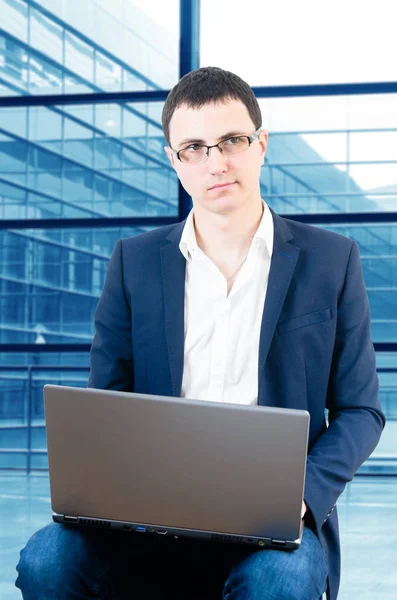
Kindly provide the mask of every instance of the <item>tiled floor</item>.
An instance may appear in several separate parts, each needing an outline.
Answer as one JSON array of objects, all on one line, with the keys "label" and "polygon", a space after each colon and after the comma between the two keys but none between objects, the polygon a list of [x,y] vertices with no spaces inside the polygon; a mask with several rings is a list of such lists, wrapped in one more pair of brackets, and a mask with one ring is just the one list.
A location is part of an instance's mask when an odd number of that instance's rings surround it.
[{"label": "tiled floor", "polygon": [[[342,548],[342,584],[338,600],[391,600],[396,598],[397,578],[397,478],[378,478],[360,477],[348,485],[338,504],[340,517]],[[44,475],[35,476],[0,474],[0,600],[16,600],[21,598],[20,592],[13,586],[16,575],[15,566],[18,561],[19,551],[34,532],[51,520],[48,477]]]}]

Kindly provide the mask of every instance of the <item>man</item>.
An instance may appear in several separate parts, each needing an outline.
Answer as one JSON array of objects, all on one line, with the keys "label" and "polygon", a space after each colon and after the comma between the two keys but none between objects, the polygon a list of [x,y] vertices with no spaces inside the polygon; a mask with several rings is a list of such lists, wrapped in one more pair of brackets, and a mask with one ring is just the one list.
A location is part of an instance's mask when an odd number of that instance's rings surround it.
[{"label": "man", "polygon": [[[193,209],[185,222],[118,242],[109,264],[107,277],[95,317],[96,331],[91,353],[90,386],[188,398],[306,409],[311,415],[306,481],[302,513],[306,522],[301,547],[293,552],[261,551],[188,540],[138,538],[116,533],[80,529],[52,524],[35,534],[22,552],[17,583],[26,599],[113,598],[190,598],[240,600],[318,600],[326,589],[328,600],[337,598],[340,566],[336,501],[347,483],[376,446],[385,421],[379,402],[368,305],[356,243],[339,235],[281,218],[272,212],[261,197],[259,179],[269,136],[262,128],[260,109],[250,87],[235,74],[216,68],[204,68],[185,75],[170,93],[163,109],[163,129],[168,146],[164,149],[183,186],[192,197]],[[325,407],[329,409],[329,428],[324,419]]]}]

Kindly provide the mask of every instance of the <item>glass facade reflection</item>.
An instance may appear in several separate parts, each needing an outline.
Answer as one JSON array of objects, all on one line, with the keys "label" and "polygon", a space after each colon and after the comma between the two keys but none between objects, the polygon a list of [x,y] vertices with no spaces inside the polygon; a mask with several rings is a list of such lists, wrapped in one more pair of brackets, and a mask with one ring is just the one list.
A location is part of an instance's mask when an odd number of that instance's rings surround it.
[{"label": "glass facade reflection", "polygon": [[[44,0],[33,2],[26,0],[0,0],[1,29],[0,34],[1,77],[3,84],[2,95],[9,95],[7,87],[20,94],[50,94],[101,91],[146,91],[156,89],[169,89],[177,82],[179,70],[178,51],[178,38],[167,33],[159,22],[150,17],[129,0],[106,2],[99,0]],[[175,0],[168,0],[167,4],[169,12],[175,22],[179,22],[179,3]]]},{"label": "glass facade reflection", "polygon": [[1,300],[0,323],[0,343],[90,343],[93,335],[93,320],[95,308],[104,283],[108,260],[115,244],[118,239],[142,233],[150,227],[114,228],[26,230],[0,230],[0,296]]},{"label": "glass facade reflection", "polygon": [[263,125],[270,133],[267,159],[261,180],[263,192],[277,212],[286,213],[384,212],[397,210],[397,131],[396,94],[377,95],[261,99],[260,104],[263,117]]},{"label": "glass facade reflection", "polygon": [[374,341],[388,341],[392,342],[397,341],[397,225],[386,223],[373,224],[367,223],[350,225],[326,226],[327,229],[331,229],[356,241],[359,247],[365,281],[367,289],[371,310],[372,333]]},{"label": "glass facade reflection", "polygon": [[[0,344],[37,344],[37,353],[3,353],[0,365],[0,468],[46,468],[42,386],[47,382],[86,386],[88,374],[88,355],[40,352],[46,344],[91,344],[94,312],[104,281],[108,260],[117,239],[145,232],[150,226],[103,226],[103,218],[178,218],[178,180],[165,155],[160,102],[136,102],[96,104],[94,97],[91,103],[0,108],[0,218],[14,220],[13,229],[0,228]],[[332,223],[332,216],[347,213],[381,213],[397,210],[397,95],[387,94],[375,96],[350,96],[260,99],[264,127],[270,131],[268,152],[261,174],[261,191],[268,204],[280,214],[299,215],[322,213],[328,217],[319,225],[355,239],[359,245],[371,309],[373,337],[375,342],[397,342],[397,223],[365,222],[353,225]],[[76,0],[0,0],[0,96],[13,96],[171,89],[179,77],[178,36],[173,36],[129,0],[80,0],[76,11]],[[379,353],[382,404],[391,423],[397,423],[396,363],[384,365],[385,357]],[[389,425],[378,460],[391,454],[393,425]],[[51,227],[27,228],[25,219],[50,219]],[[179,1],[169,0],[169,12],[179,21]],[[71,227],[64,219],[85,219],[87,226]]]},{"label": "glass facade reflection", "polygon": [[45,355],[38,353],[23,356],[19,355],[17,360],[12,360],[13,366],[5,367],[4,362],[10,361],[10,356],[4,357],[0,369],[0,384],[2,392],[0,406],[0,468],[25,469],[48,469],[43,400],[43,386],[48,383],[86,388],[89,370],[88,361],[88,354],[81,354],[67,355],[63,354]]},{"label": "glass facade reflection", "polygon": [[[55,105],[0,109],[0,218],[20,220],[21,228],[0,230],[0,343],[35,344],[40,351],[47,344],[87,344],[92,340],[94,310],[103,285],[108,260],[117,239],[147,231],[149,226],[95,226],[94,219],[113,217],[178,217],[178,181],[163,152],[164,141],[160,121],[162,103]],[[153,19],[130,0],[115,0],[110,3],[102,0],[0,0],[0,95],[5,96],[162,90],[171,88],[179,77],[179,37],[167,32],[156,15]],[[50,354],[42,351],[34,354],[3,353],[0,366],[0,467],[35,468],[46,466],[42,392],[43,384],[50,381],[72,385],[86,385],[88,373],[88,354]],[[26,229],[24,219],[59,219],[59,227]],[[167,12],[179,28],[179,0],[169,0]],[[87,219],[87,227],[64,227],[64,219]]]},{"label": "glass facade reflection", "polygon": [[164,141],[159,122],[155,123],[144,115],[146,105],[140,105],[139,110],[130,104],[125,106],[115,105],[95,105],[79,107],[68,107],[67,112],[60,107],[36,107],[0,110],[0,214],[5,218],[13,219],[38,218],[89,218],[119,216],[178,216],[177,197],[178,187],[176,173],[171,167],[163,151]]}]

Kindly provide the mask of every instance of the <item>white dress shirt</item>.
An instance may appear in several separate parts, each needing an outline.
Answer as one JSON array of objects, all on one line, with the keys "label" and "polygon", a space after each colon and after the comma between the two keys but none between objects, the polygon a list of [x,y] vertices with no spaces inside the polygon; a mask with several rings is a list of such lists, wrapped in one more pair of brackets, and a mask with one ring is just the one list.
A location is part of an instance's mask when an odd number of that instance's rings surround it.
[{"label": "white dress shirt", "polygon": [[181,396],[192,399],[255,405],[258,399],[258,362],[260,329],[273,248],[274,229],[272,215],[265,202],[263,215],[254,237],[245,262],[236,277],[231,291],[227,296],[227,281],[218,268],[198,247],[193,222],[193,209],[189,214],[178,246],[186,260],[185,297],[185,319],[184,364]]}]

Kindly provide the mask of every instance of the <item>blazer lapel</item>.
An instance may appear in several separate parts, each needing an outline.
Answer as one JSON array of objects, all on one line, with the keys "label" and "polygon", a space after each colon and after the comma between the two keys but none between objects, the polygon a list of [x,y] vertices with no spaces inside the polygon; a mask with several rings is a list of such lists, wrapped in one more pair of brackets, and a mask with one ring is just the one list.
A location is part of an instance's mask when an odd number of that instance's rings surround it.
[{"label": "blazer lapel", "polygon": [[300,249],[288,242],[293,236],[286,222],[272,211],[274,226],[274,237],[273,250],[267,290],[262,319],[260,335],[259,350],[258,375],[258,403],[263,405],[267,403],[261,392],[263,385],[263,378],[264,368],[278,319],[291,281],[299,254]]},{"label": "blazer lapel", "polygon": [[165,331],[173,395],[179,397],[181,392],[183,372],[184,356],[184,305],[186,261],[179,248],[179,243],[185,222],[184,221],[176,226],[167,237],[171,243],[161,248],[161,271],[163,291],[164,312],[165,324]]}]

